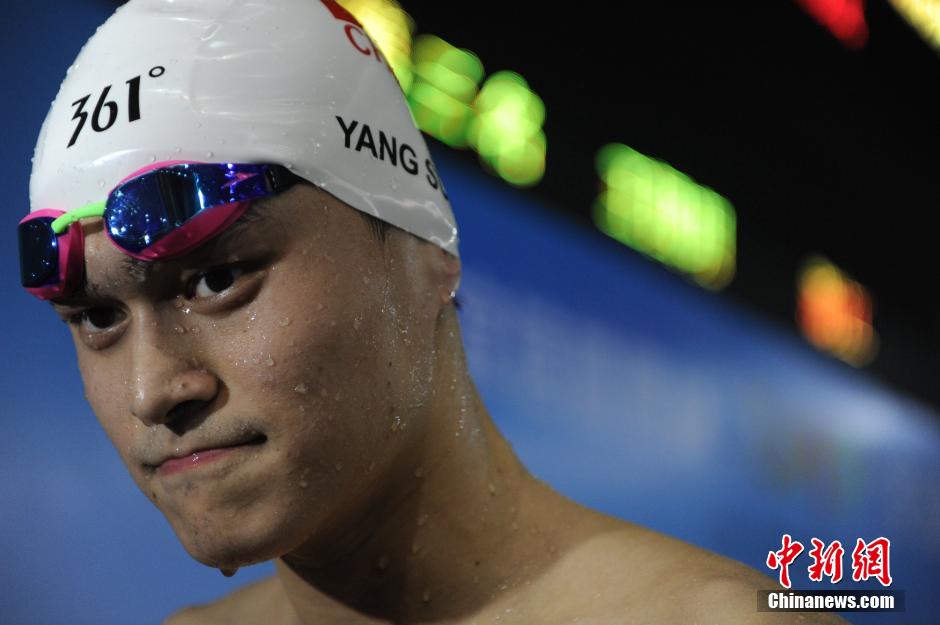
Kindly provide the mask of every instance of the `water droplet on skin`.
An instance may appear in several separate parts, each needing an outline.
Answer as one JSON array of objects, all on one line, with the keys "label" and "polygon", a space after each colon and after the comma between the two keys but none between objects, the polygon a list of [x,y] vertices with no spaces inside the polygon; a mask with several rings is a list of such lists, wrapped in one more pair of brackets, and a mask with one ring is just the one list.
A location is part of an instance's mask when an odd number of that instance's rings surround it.
[{"label": "water droplet on skin", "polygon": [[489,483],[488,486],[489,491],[491,495],[495,495],[496,491],[496,487],[493,483]]},{"label": "water droplet on skin", "polygon": [[265,364],[270,367],[273,367],[275,364],[273,357],[269,354],[266,359]]},{"label": "water droplet on skin", "polygon": [[304,480],[301,480],[299,483],[300,488],[305,488],[308,486],[308,482]]},{"label": "water droplet on skin", "polygon": [[354,318],[353,322],[353,326],[355,330],[359,329],[361,325],[361,320],[359,316],[358,316]]},{"label": "water droplet on skin", "polygon": [[294,391],[300,394],[305,394],[309,391],[306,385],[302,383],[299,383],[301,384],[297,384],[294,388]]},{"label": "water droplet on skin", "polygon": [[340,472],[342,469],[342,464],[340,463],[336,463],[334,466],[334,468],[336,472]]},{"label": "water droplet on skin", "polygon": [[279,321],[279,325],[282,327],[286,327],[290,325],[291,321],[290,318],[286,317]]},{"label": "water droplet on skin", "polygon": [[411,552],[412,554],[416,554],[419,552],[420,548],[417,542],[414,542],[411,547]]},{"label": "water droplet on skin", "polygon": [[234,576],[237,572],[238,571],[238,567],[233,567],[235,568],[220,568],[220,572],[226,577],[230,577]]},{"label": "water droplet on skin", "polygon": [[182,334],[186,333],[186,329],[184,327],[177,325],[178,326],[174,326],[174,331],[178,333],[178,334]]},{"label": "water droplet on skin", "polygon": [[428,519],[428,515],[427,513],[424,513],[420,514],[417,520],[417,524],[419,527],[424,525],[427,521]]},{"label": "water droplet on skin", "polygon": [[391,431],[396,431],[400,428],[401,422],[400,416],[396,415],[394,417],[392,421],[391,427]]},{"label": "water droplet on skin", "polygon": [[182,312],[185,314],[189,314],[191,313],[191,309],[188,307],[184,308],[182,308]]},{"label": "water droplet on skin", "polygon": [[197,326],[192,326],[194,327],[190,328],[190,332],[194,334],[199,334],[200,332],[200,328]]},{"label": "water droplet on skin", "polygon": [[318,311],[322,311],[324,308],[324,304],[321,302],[317,304],[317,309]]},{"label": "water droplet on skin", "polygon": [[261,360],[260,356],[256,355],[252,357],[251,362],[256,365],[260,364]]},{"label": "water droplet on skin", "polygon": [[420,467],[417,467],[414,473],[415,477],[419,478],[423,477],[423,467],[418,466]]},{"label": "water droplet on skin", "polygon": [[426,589],[423,593],[422,598],[423,602],[425,603],[429,603],[430,601],[430,591]]}]

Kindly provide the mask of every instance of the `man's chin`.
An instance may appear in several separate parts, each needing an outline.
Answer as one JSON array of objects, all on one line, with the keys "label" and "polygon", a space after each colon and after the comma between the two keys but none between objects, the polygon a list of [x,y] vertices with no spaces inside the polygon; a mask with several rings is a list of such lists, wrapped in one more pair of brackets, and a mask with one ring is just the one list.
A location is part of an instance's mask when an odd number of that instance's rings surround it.
[{"label": "man's chin", "polygon": [[225,533],[215,533],[211,537],[201,534],[185,534],[177,531],[177,536],[188,554],[195,560],[207,566],[222,569],[232,569],[260,563],[279,557],[285,551],[268,537],[258,536],[244,536],[237,532]]}]

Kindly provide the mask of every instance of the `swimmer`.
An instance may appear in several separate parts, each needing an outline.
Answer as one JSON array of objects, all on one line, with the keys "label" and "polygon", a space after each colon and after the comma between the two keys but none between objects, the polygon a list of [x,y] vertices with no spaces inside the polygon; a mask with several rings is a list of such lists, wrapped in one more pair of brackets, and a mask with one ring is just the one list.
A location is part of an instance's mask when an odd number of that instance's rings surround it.
[{"label": "swimmer", "polygon": [[130,0],[91,38],[70,70],[40,132],[31,180],[31,212],[19,225],[23,285],[69,323],[88,401],[137,485],[168,520],[183,547],[196,560],[229,576],[243,566],[273,560],[277,574],[206,605],[189,607],[168,617],[169,625],[307,625],[403,623],[665,624],[722,623],[840,623],[833,615],[757,613],[757,590],[777,587],[771,579],[737,562],[576,504],[529,474],[494,425],[467,370],[455,303],[461,272],[456,224],[446,191],[388,65],[353,17],[331,0]]}]

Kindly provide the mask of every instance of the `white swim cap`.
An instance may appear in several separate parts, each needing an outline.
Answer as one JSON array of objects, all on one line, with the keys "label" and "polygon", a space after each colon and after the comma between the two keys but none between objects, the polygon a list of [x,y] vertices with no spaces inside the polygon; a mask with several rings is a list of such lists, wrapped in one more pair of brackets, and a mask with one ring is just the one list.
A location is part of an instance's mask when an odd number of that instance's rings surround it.
[{"label": "white swim cap", "polygon": [[158,161],[184,161],[281,164],[353,207],[429,241],[457,256],[457,229],[446,193],[389,65],[355,19],[333,0],[131,0],[111,17],[85,45],[64,80],[46,118],[36,146],[30,188],[32,211],[48,208],[67,210],[105,199],[105,195],[129,174]]}]

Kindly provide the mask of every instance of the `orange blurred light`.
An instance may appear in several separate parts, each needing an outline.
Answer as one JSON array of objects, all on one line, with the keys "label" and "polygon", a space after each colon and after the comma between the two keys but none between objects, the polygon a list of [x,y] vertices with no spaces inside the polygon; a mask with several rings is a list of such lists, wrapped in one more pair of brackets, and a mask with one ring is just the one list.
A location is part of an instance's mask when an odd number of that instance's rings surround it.
[{"label": "orange blurred light", "polygon": [[806,338],[818,348],[827,351],[854,366],[861,366],[871,361],[876,351],[877,337],[872,326],[872,309],[870,297],[864,287],[848,277],[836,267],[822,257],[813,257],[805,264],[799,277],[797,311],[798,322]]}]

